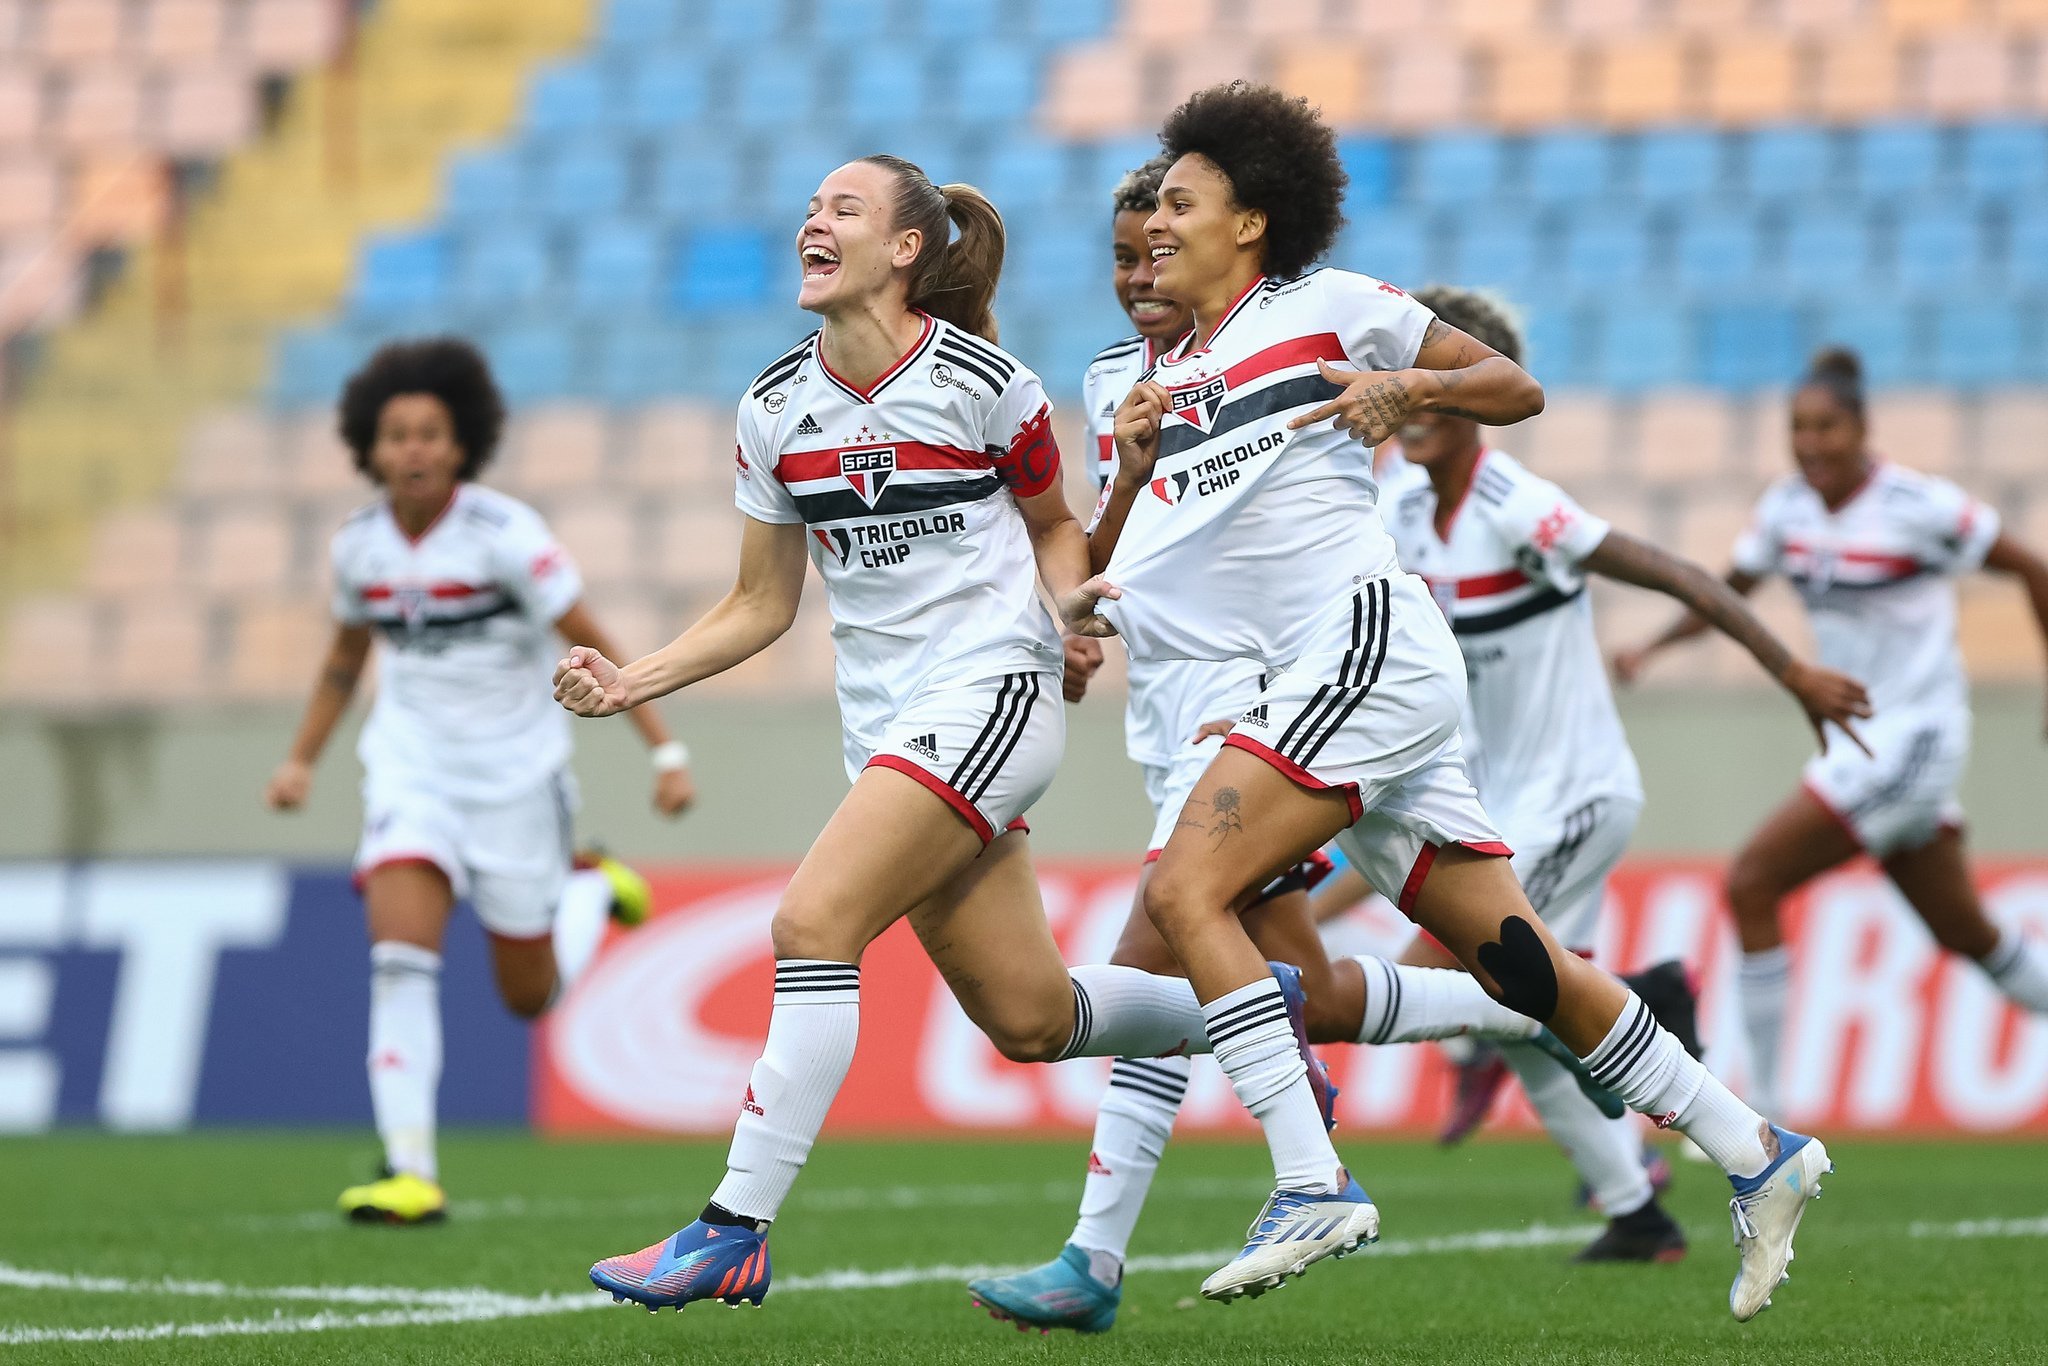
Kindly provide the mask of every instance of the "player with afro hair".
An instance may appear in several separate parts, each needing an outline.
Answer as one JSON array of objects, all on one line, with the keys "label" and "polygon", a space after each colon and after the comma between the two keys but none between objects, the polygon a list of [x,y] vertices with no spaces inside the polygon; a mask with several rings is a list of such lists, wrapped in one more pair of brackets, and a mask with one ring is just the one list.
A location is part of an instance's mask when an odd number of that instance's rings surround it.
[{"label": "player with afro hair", "polygon": [[1334,134],[1307,101],[1270,87],[1236,81],[1197,92],[1171,114],[1160,135],[1169,160],[1191,155],[1203,157],[1228,179],[1238,208],[1264,215],[1264,269],[1268,276],[1283,280],[1297,277],[1330,251],[1345,221],[1341,206],[1349,179],[1338,156]]},{"label": "player with afro hair", "polygon": [[453,425],[453,436],[463,455],[455,475],[458,481],[474,480],[494,456],[506,418],[505,404],[483,355],[472,343],[452,336],[386,343],[348,380],[339,404],[338,432],[352,453],[357,470],[375,482],[383,482],[371,459],[386,404],[398,395],[430,395],[440,401]]}]

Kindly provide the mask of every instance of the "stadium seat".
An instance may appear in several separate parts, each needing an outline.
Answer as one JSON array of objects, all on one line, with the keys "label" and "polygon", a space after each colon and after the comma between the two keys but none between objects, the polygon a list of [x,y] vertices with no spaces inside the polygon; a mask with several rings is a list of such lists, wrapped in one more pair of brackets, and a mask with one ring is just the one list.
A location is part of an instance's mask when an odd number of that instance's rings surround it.
[{"label": "stadium seat", "polygon": [[558,325],[539,324],[510,327],[481,339],[495,376],[509,404],[517,405],[557,397],[570,392],[575,359],[567,331]]},{"label": "stadium seat", "polygon": [[173,509],[160,506],[137,506],[117,510],[103,516],[94,527],[83,583],[88,589],[105,594],[140,592],[178,582],[186,566],[188,538],[185,524]]},{"label": "stadium seat", "polygon": [[[1323,111],[1328,122],[1341,129],[1357,125],[1367,117],[1369,89],[1368,62],[1359,50],[1347,44],[1320,41],[1285,47],[1274,62],[1274,83],[1281,89],[1304,98]],[[1272,6],[1271,11],[1295,12],[1292,6]]]},{"label": "stadium seat", "polygon": [[1602,122],[1627,127],[1670,121],[1688,113],[1691,100],[1686,46],[1676,35],[1653,33],[1638,37],[1621,39],[1607,44],[1598,53],[1594,64],[1593,111]]},{"label": "stadium seat", "polygon": [[689,234],[679,258],[670,296],[675,307],[683,312],[715,312],[759,306],[768,296],[770,273],[768,244],[763,232],[747,227],[705,228]]},{"label": "stadium seat", "polygon": [[1983,230],[1976,214],[1967,204],[1945,199],[1917,204],[1900,214],[1895,226],[1893,271],[1901,286],[1916,293],[1949,293],[1970,288],[1981,281],[1987,265]]},{"label": "stadium seat", "polygon": [[1583,392],[1547,394],[1543,414],[1498,437],[1501,448],[1523,460],[1538,474],[1582,494],[1611,481],[1615,432],[1614,405],[1606,395]]},{"label": "stadium seat", "polygon": [[40,6],[40,23],[36,28],[34,52],[52,66],[77,68],[117,57],[125,39],[126,7],[120,0],[65,0]]},{"label": "stadium seat", "polygon": [[910,32],[927,41],[949,45],[964,40],[978,40],[996,36],[1006,28],[1007,12],[1017,8],[996,0],[912,0],[910,18]]},{"label": "stadium seat", "polygon": [[1742,179],[1749,195],[1760,198],[1803,198],[1827,188],[1834,179],[1835,150],[1827,133],[1818,127],[1794,124],[1766,126],[1751,133],[1743,140]]},{"label": "stadium seat", "polygon": [[456,221],[487,225],[499,223],[525,211],[525,169],[518,157],[508,150],[488,149],[469,152],[454,159],[447,169],[445,199],[447,215]]},{"label": "stadium seat", "polygon": [[202,592],[216,598],[245,599],[273,592],[292,581],[296,548],[295,532],[274,504],[216,511],[208,520],[203,535],[197,539],[197,556],[190,582]]},{"label": "stadium seat", "polygon": [[1406,46],[1392,47],[1383,57],[1370,93],[1374,106],[1370,126],[1410,130],[1452,127],[1465,123],[1473,114],[1474,76],[1472,59],[1467,49],[1425,36],[1412,38]]},{"label": "stadium seat", "polygon": [[[832,64],[829,58],[814,60],[804,49],[790,48],[752,52],[730,71],[730,103],[723,115],[751,129],[775,129],[799,122],[818,112],[824,83],[820,77]],[[840,7],[828,5],[822,13],[832,13]]]},{"label": "stadium seat", "polygon": [[1441,235],[1432,232],[1425,217],[1411,209],[1384,209],[1352,214],[1332,258],[1336,264],[1411,288],[1431,282],[1443,271],[1445,263],[1440,260]]},{"label": "stadium seat", "polygon": [[119,154],[110,158],[93,160],[77,168],[71,181],[67,235],[77,242],[96,245],[133,243],[149,238],[164,224],[170,208],[170,177],[162,162],[155,157]]},{"label": "stadium seat", "polygon": [[257,112],[254,89],[244,73],[232,68],[183,72],[173,77],[161,93],[149,140],[152,146],[172,156],[214,158],[249,139],[255,133]]},{"label": "stadium seat", "polygon": [[360,248],[349,307],[358,314],[410,314],[432,309],[442,301],[449,279],[445,235],[432,230],[425,232],[390,234],[368,239]]},{"label": "stadium seat", "polygon": [[1866,18],[1864,12],[1866,0],[1779,0],[1776,6],[1778,22],[1795,32],[1831,39],[1855,27]]},{"label": "stadium seat", "polygon": [[248,700],[280,700],[298,695],[308,687],[333,630],[327,603],[317,594],[286,597],[271,596],[244,603],[233,613],[226,683],[232,695]]},{"label": "stadium seat", "polygon": [[1338,153],[1349,179],[1347,191],[1347,212],[1367,210],[1392,203],[1397,191],[1396,148],[1386,139],[1349,136],[1339,139]]},{"label": "stadium seat", "polygon": [[2042,433],[2048,432],[2048,389],[2034,386],[2022,388],[2007,388],[1984,394],[1974,455],[1976,467],[1986,474],[2022,478],[2034,483],[2034,501],[2048,508],[2048,494],[2040,488]]},{"label": "stadium seat", "polygon": [[[1912,376],[1923,375],[1927,359],[1927,334],[1917,311],[1885,298],[1842,297],[1823,305],[1804,349],[1809,354],[1823,345],[1846,345],[1857,351],[1863,362],[1866,382],[1875,389],[1903,383]],[[1787,374],[1786,381],[1797,377]]]},{"label": "stadium seat", "polygon": [[683,590],[721,590],[731,583],[738,560],[743,518],[729,503],[721,504],[706,499],[669,503],[660,515],[656,530],[653,564],[655,582]]},{"label": "stadium seat", "polygon": [[607,402],[618,404],[638,403],[683,390],[702,388],[703,353],[692,333],[670,321],[654,322],[629,318],[595,328],[582,347],[591,360],[591,394]]},{"label": "stadium seat", "polygon": [[1053,62],[1041,113],[1046,125],[1064,137],[1085,139],[1129,132],[1143,123],[1140,111],[1143,90],[1136,49],[1124,43],[1112,41],[1085,45],[1061,51]]},{"label": "stadium seat", "polygon": [[1339,34],[1378,38],[1397,37],[1433,27],[1439,22],[1441,6],[1434,0],[1338,0],[1334,6],[1263,5],[1246,7],[1245,22],[1290,37],[1333,37]]},{"label": "stadium seat", "polygon": [[1442,207],[1464,207],[1493,198],[1502,182],[1505,160],[1503,140],[1484,132],[1453,132],[1418,139],[1414,147],[1407,187],[1408,197],[1424,205]]},{"label": "stadium seat", "polygon": [[1593,288],[1638,282],[1648,274],[1652,257],[1652,239],[1648,222],[1640,208],[1628,201],[1592,201],[1576,207],[1563,235],[1563,249],[1558,262],[1565,285]]},{"label": "stadium seat", "polygon": [[[673,147],[655,166],[651,207],[656,218],[665,224],[677,225],[701,219],[708,214],[721,215],[740,207],[754,168],[744,167],[735,150],[719,147],[703,147],[686,144]],[[800,212],[801,204],[789,207]]]},{"label": "stadium seat", "polygon": [[[1009,42],[973,42],[946,56],[955,84],[952,106],[957,117],[977,122],[1004,124],[1027,120],[1034,109],[1041,82],[1047,70],[1046,63]],[[1005,131],[1002,142],[1018,137],[1014,131]]]},{"label": "stadium seat", "polygon": [[606,0],[599,28],[602,45],[622,53],[631,54],[661,47],[677,36],[682,5],[679,0]]},{"label": "stadium seat", "polygon": [[658,134],[686,128],[707,115],[709,86],[702,59],[696,53],[650,52],[626,64],[620,118],[625,127],[642,134]]},{"label": "stadium seat", "polygon": [[579,235],[573,255],[570,278],[572,301],[580,313],[609,316],[624,313],[651,311],[659,306],[659,282],[665,252],[659,231],[642,220],[631,219],[592,226]]},{"label": "stadium seat", "polygon": [[792,0],[710,0],[704,4],[686,7],[682,20],[686,36],[705,39],[717,44],[734,44],[772,38],[786,29],[791,18]]},{"label": "stadium seat", "polygon": [[267,391],[274,400],[286,406],[329,402],[361,358],[356,344],[344,333],[329,327],[287,330],[279,339],[273,352],[272,371]]},{"label": "stadium seat", "polygon": [[1573,41],[1536,34],[1521,36],[1502,34],[1490,48],[1489,116],[1496,124],[1509,129],[1540,128],[1569,123],[1590,113],[1590,93],[1585,51]]},{"label": "stadium seat", "polygon": [[1123,0],[1121,29],[1125,32],[1148,43],[1183,40],[1188,33],[1208,34],[1218,28],[1222,0]]},{"label": "stadium seat", "polygon": [[1785,234],[1781,268],[1784,278],[1797,288],[1819,291],[1844,288],[1866,282],[1873,266],[1868,222],[1860,214],[1811,208],[1792,215]]},{"label": "stadium seat", "polygon": [[227,0],[151,0],[141,17],[140,56],[153,64],[178,64],[211,58],[221,50],[227,27]]},{"label": "stadium seat", "polygon": [[1644,394],[1635,411],[1633,475],[1646,483],[1668,486],[1705,485],[1724,486],[1733,442],[1735,401],[1724,391],[1687,388],[1659,388]]},{"label": "stadium seat", "polygon": [[1879,0],[1878,8],[1884,24],[1903,32],[1923,33],[1954,27],[1976,18],[1977,0]]},{"label": "stadium seat", "polygon": [[60,181],[56,166],[48,159],[33,152],[0,158],[0,231],[41,233],[54,226],[60,205]]},{"label": "stadium seat", "polygon": [[1923,56],[1924,103],[1929,112],[1937,118],[1958,119],[1999,113],[2011,108],[2017,91],[2013,88],[2014,46],[2006,34],[1986,28],[1934,35],[1928,42]]},{"label": "stadium seat", "polygon": [[2048,287],[2048,203],[2036,199],[2012,215],[2007,234],[2005,274],[2009,284],[2038,288]]},{"label": "stadium seat", "polygon": [[1742,33],[1756,14],[1757,6],[1753,0],[1687,0],[1684,4],[1667,6],[1659,19],[1682,33],[1712,38]]},{"label": "stadium seat", "polygon": [[564,222],[581,222],[591,217],[615,214],[625,208],[631,188],[631,174],[625,149],[612,139],[573,142],[558,148],[537,167],[535,208]]},{"label": "stadium seat", "polygon": [[1589,129],[1554,129],[1532,136],[1527,146],[1522,179],[1522,192],[1531,202],[1542,205],[1567,204],[1598,198],[1608,192],[1612,184],[1613,143],[1603,134]]},{"label": "stadium seat", "polygon": [[455,301],[481,317],[494,316],[507,309],[519,309],[537,304],[551,292],[554,272],[552,254],[544,234],[529,223],[515,219],[505,225],[457,240],[454,286]]},{"label": "stadium seat", "polygon": [[1934,125],[1920,122],[1888,122],[1862,126],[1852,138],[1852,171],[1855,187],[1867,198],[1875,200],[1922,193],[1934,187],[1944,159],[1941,135]]},{"label": "stadium seat", "polygon": [[909,124],[925,116],[930,75],[921,49],[912,49],[899,44],[867,45],[844,55],[841,115],[861,126],[877,124]]},{"label": "stadium seat", "polygon": [[[1701,489],[1678,502],[1673,547],[1678,554],[1701,564],[1718,568],[1730,564],[1735,542],[1752,521],[1754,499]],[[1730,648],[1750,671],[1756,667],[1731,644]]]},{"label": "stadium seat", "polygon": [[[1524,36],[1537,36],[1548,25],[1550,14],[1545,0],[1441,0],[1434,8],[1437,15],[1456,33],[1464,37],[1513,41]],[[1371,0],[1355,0],[1355,3],[1369,4]]]},{"label": "stadium seat", "polygon": [[1678,381],[1692,373],[1693,349],[1689,317],[1681,310],[1672,308],[1666,301],[1626,297],[1606,302],[1596,334],[1592,372],[1597,381],[1623,393]]},{"label": "stadium seat", "polygon": [[137,68],[110,66],[72,73],[64,84],[64,95],[55,112],[55,136],[60,146],[71,151],[133,146],[141,136],[144,103],[141,72]]},{"label": "stadium seat", "polygon": [[1069,43],[1098,37],[1110,29],[1117,7],[1114,0],[1060,0],[1056,3],[1043,3],[1028,7],[1030,32],[1039,39],[1056,43]]},{"label": "stadium seat", "polygon": [[294,72],[322,61],[334,51],[340,39],[342,18],[347,8],[327,0],[246,0],[241,43],[242,53],[258,70],[281,73]]},{"label": "stadium seat", "polygon": [[610,121],[611,96],[621,83],[619,70],[602,69],[588,60],[574,60],[542,69],[533,76],[526,87],[523,126],[528,134],[547,139],[591,134],[604,129]]},{"label": "stadium seat", "polygon": [[0,658],[0,696],[23,703],[47,699],[52,677],[79,680],[76,701],[97,701],[101,686],[94,680],[107,658],[100,627],[101,605],[97,600],[81,595],[21,597],[9,604],[7,629],[0,637],[5,653]]},{"label": "stadium seat", "polygon": [[492,471],[493,479],[520,490],[522,495],[544,496],[589,489],[605,480],[609,439],[607,408],[584,400],[572,399],[544,403],[515,414],[505,434],[503,455]]},{"label": "stadium seat", "polygon": [[1106,276],[1107,251],[1103,219],[1090,217],[1062,219],[1041,223],[1032,233],[1012,242],[1005,268],[1006,281],[1027,297],[1059,296],[1089,287]]},{"label": "stadium seat", "polygon": [[1812,97],[1818,113],[1832,120],[1859,120],[1888,114],[1900,108],[1903,65],[1898,41],[1883,31],[1860,31],[1850,28],[1830,36],[1820,47],[1818,84]]},{"label": "stadium seat", "polygon": [[1804,330],[1798,310],[1779,302],[1721,302],[1711,299],[1702,309],[1702,365],[1698,372],[1709,385],[1732,390],[1747,390],[1781,385],[1787,375],[1797,371],[1805,357],[1802,344]]},{"label": "stadium seat", "polygon": [[[1014,214],[1019,206],[1037,207],[1060,203],[1073,193],[1072,160],[1066,147],[1045,140],[1017,138],[1002,140],[992,147],[981,171],[979,185],[1006,215]],[[1106,194],[1100,202],[1107,204]]]},{"label": "stadium seat", "polygon": [[[277,419],[278,438],[288,489],[296,499],[354,506],[368,500],[368,485],[354,467],[352,454],[339,438],[333,405],[339,391],[338,383],[311,401],[315,405]],[[348,355],[348,370],[366,358],[353,350]],[[315,531],[324,536],[331,528],[322,523]]]},{"label": "stadium seat", "polygon": [[627,584],[641,576],[643,565],[638,543],[638,529],[634,505],[603,493],[588,493],[557,506],[550,519],[550,527],[577,565],[586,583],[600,587]]},{"label": "stadium seat", "polygon": [[179,489],[194,498],[231,498],[243,496],[274,496],[281,487],[285,470],[277,458],[277,433],[261,412],[249,407],[229,407],[202,414],[187,427],[179,470]]},{"label": "stadium seat", "polygon": [[1897,388],[1872,394],[1868,403],[1872,448],[1913,468],[1952,477],[1962,466],[1964,421],[1963,406],[1956,396],[1936,390]]},{"label": "stadium seat", "polygon": [[692,500],[730,493],[733,479],[734,439],[732,405],[668,399],[647,404],[626,415],[621,472],[629,489],[639,493],[674,495],[677,499]]},{"label": "stadium seat", "polygon": [[[1708,50],[1703,108],[1708,118],[1720,125],[1751,125],[1791,115],[1800,97],[1800,50],[1792,38],[1734,28],[1712,36]],[[1677,6],[1678,15],[1691,14],[1698,2]]]},{"label": "stadium seat", "polygon": [[1456,235],[1453,277],[1463,284],[1513,293],[1529,283],[1548,262],[1534,223],[1525,215],[1502,215],[1463,219]]},{"label": "stadium seat", "polygon": [[1159,154],[1160,148],[1156,136],[1135,135],[1073,144],[1080,160],[1078,189],[1084,204],[1104,202],[1123,175]]},{"label": "stadium seat", "polygon": [[2038,194],[2048,186],[2048,125],[2031,119],[1969,124],[1962,129],[1962,182],[1973,194],[1984,196]]},{"label": "stadium seat", "polygon": [[1718,197],[1724,184],[1725,140],[1718,131],[1701,128],[1679,128],[1645,132],[1635,140],[1636,162],[1635,193],[1652,203],[1702,201]]},{"label": "stadium seat", "polygon": [[1716,292],[1739,286],[1762,273],[1763,259],[1761,226],[1753,213],[1737,209],[1709,208],[1685,215],[1678,224],[1674,252],[1675,277],[1680,285],[1690,290]]},{"label": "stadium seat", "polygon": [[867,40],[888,29],[891,17],[892,0],[832,0],[832,3],[819,6],[812,12],[804,35],[822,48],[829,49]]},{"label": "stadium seat", "polygon": [[1524,346],[1523,365],[1549,389],[1589,384],[1590,371],[1584,335],[1587,330],[1582,310],[1569,304],[1564,296],[1534,297],[1519,295],[1509,301],[1520,309]]},{"label": "stadium seat", "polygon": [[34,142],[41,129],[43,114],[43,79],[40,71],[25,65],[8,65],[0,68],[0,148],[25,147]]},{"label": "stadium seat", "polygon": [[109,652],[104,673],[109,692],[120,699],[156,702],[184,702],[200,696],[211,652],[209,622],[211,608],[183,595],[176,596],[160,591],[123,599],[116,608],[113,647]]},{"label": "stadium seat", "polygon": [[2022,382],[2048,380],[2048,366],[2044,366],[2038,337],[2032,336],[2026,311],[2007,298],[1994,296],[1956,298],[1944,296],[1933,308],[1934,342],[1933,379],[1963,390],[1979,390]]}]

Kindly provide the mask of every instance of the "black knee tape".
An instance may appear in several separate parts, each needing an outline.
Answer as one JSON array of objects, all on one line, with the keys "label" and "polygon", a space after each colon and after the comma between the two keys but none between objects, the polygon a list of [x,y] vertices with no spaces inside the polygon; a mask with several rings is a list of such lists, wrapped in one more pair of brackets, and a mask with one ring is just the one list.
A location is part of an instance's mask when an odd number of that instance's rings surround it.
[{"label": "black knee tape", "polygon": [[1546,1023],[1558,1010],[1559,986],[1554,964],[1539,934],[1523,917],[1510,915],[1501,922],[1498,942],[1481,943],[1476,954],[1480,965],[1499,987],[1501,1002],[1512,1010]]}]

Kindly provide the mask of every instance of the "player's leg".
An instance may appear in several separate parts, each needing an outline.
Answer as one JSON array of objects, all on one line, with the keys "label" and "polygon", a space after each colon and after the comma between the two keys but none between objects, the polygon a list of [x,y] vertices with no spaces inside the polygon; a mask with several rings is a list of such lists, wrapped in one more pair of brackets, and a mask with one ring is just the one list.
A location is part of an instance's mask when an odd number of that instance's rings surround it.
[{"label": "player's leg", "polygon": [[[508,802],[462,804],[460,837],[462,856],[470,876],[469,899],[489,936],[495,982],[506,1007],[523,1019],[535,1019],[557,999],[565,984],[555,946],[564,932],[564,901],[572,875],[575,790],[568,774],[561,773]],[[576,922],[572,939],[588,939],[590,907],[586,896],[569,909]],[[586,964],[596,945],[576,943],[575,955]]]},{"label": "player's leg", "polygon": [[1857,834],[1808,786],[1800,787],[1773,811],[1735,858],[1727,875],[1726,894],[1742,950],[1739,978],[1743,1018],[1751,1060],[1751,1093],[1766,1110],[1777,1104],[1776,1080],[1791,980],[1791,953],[1783,938],[1778,914],[1783,900],[1809,880],[1853,857],[1861,849]]},{"label": "player's leg", "polygon": [[1927,842],[1888,854],[1881,865],[1895,885],[1924,921],[1943,948],[1976,962],[2008,998],[2023,1008],[2037,1013],[2048,1012],[2048,952],[2015,929],[1999,927],[1986,913],[1970,876],[1962,830],[1956,823],[1943,824]]}]

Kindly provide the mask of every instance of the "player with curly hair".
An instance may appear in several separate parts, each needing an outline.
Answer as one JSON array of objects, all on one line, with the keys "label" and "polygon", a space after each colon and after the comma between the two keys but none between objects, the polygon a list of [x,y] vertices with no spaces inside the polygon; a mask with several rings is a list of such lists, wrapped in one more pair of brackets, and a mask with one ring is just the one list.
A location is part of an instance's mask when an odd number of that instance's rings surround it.
[{"label": "player with curly hair", "polygon": [[[435,1096],[442,1062],[439,981],[445,925],[458,898],[467,898],[490,937],[497,986],[506,1006],[524,1018],[540,1015],[597,946],[607,908],[627,923],[645,915],[645,884],[608,858],[572,883],[574,791],[567,720],[550,697],[551,637],[605,649],[611,642],[583,603],[579,572],[534,509],[474,482],[497,450],[505,407],[483,356],[466,340],[438,338],[385,345],[349,380],[339,406],[339,430],[356,466],[382,495],[347,519],[332,541],[334,637],[288,756],[271,777],[265,797],[275,810],[296,810],[310,795],[314,767],[355,691],[375,638],[381,638],[380,686],[357,749],[364,768],[364,831],[354,864],[371,938],[369,1084],[387,1169],[380,1179],[343,1191],[341,1212],[360,1220],[420,1224],[446,1215],[435,1146]],[[645,710],[634,721],[654,760],[656,810],[674,817],[695,798],[686,753],[657,714]]]},{"label": "player with curly hair", "polygon": [[[1863,852],[1871,854],[1943,948],[1976,963],[2010,1001],[2034,1013],[2048,1013],[2048,950],[1987,916],[1969,876],[1957,788],[1968,753],[1971,721],[1967,680],[1957,640],[1954,580],[1979,569],[2020,580],[2041,633],[2048,639],[2048,563],[2002,526],[1997,512],[1950,481],[1881,459],[1871,450],[1860,359],[1846,348],[1830,347],[1815,355],[1792,397],[1790,442],[1796,469],[1765,492],[1736,547],[1727,583],[1741,595],[1778,573],[1796,589],[1810,617],[1822,659],[1869,677],[1877,714],[1866,728],[1868,751],[1839,745],[1808,761],[1802,781],[1738,853],[1728,874],[1727,895],[1741,943],[1740,987],[1755,1092],[1766,1104],[1774,1092],[1793,969],[1779,919],[1781,902],[1809,880]],[[1618,655],[1617,674],[1631,681],[1658,650],[1700,634],[1708,623],[1691,612],[1644,646]]]},{"label": "player with curly hair", "polygon": [[1512,359],[1441,321],[1396,287],[1349,271],[1309,269],[1335,239],[1346,178],[1331,133],[1305,101],[1238,81],[1197,93],[1168,117],[1161,140],[1175,159],[1145,230],[1160,293],[1190,305],[1196,329],[1135,386],[1115,418],[1119,468],[1090,548],[1101,573],[1065,604],[1077,633],[1121,633],[1135,658],[1257,658],[1275,673],[1190,795],[1146,890],[1145,909],[1193,980],[1216,1057],[1265,1129],[1277,1184],[1240,1253],[1203,1284],[1212,1299],[1254,1294],[1377,1235],[1378,1213],[1333,1149],[1271,978],[1233,908],[1251,890],[1336,837],[1373,885],[1398,888],[1397,901],[1504,1004],[1545,1023],[1630,1105],[1687,1133],[1729,1173],[1742,1264],[1729,1297],[1736,1318],[1752,1318],[1782,1279],[1797,1223],[1829,1162],[1820,1142],[1770,1125],[1710,1075],[1621,983],[1559,947],[1516,884],[1503,843],[1467,777],[1459,741],[1465,667],[1449,625],[1420,580],[1401,572],[1392,540],[1377,518],[1369,450],[1420,414],[1442,413],[1503,426],[1540,412],[1543,391]]}]

